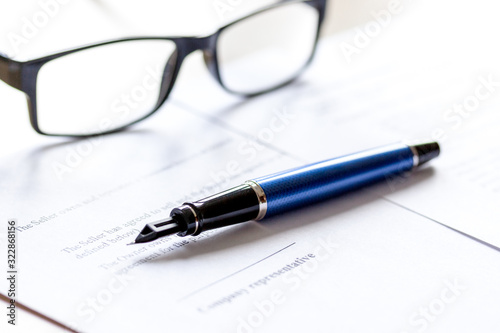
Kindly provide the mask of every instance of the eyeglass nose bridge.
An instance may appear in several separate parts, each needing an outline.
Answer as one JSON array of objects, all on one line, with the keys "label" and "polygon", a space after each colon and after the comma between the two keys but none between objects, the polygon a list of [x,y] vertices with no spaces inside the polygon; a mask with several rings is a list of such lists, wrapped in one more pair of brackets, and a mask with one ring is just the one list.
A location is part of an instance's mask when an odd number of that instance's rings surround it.
[{"label": "eyeglass nose bridge", "polygon": [[182,51],[183,55],[186,56],[197,50],[207,50],[214,47],[217,39],[217,34],[201,37],[187,37],[177,38],[175,41],[179,50]]},{"label": "eyeglass nose bridge", "polygon": [[190,54],[196,51],[202,51],[205,63],[211,74],[218,80],[219,78],[217,65],[216,58],[216,46],[220,31],[218,31],[211,35],[204,37],[191,37],[183,38],[178,42],[179,49],[182,49],[182,55],[181,53],[182,60]]},{"label": "eyeglass nose bridge", "polygon": [[215,47],[217,40],[217,32],[216,34],[204,37],[184,37],[172,39],[176,45],[176,51],[171,55],[166,64],[163,71],[159,97],[155,109],[157,109],[165,102],[173,87],[183,62],[187,56],[194,52],[199,50],[203,52],[205,61],[210,72],[216,79],[218,78],[217,67],[215,60]]}]

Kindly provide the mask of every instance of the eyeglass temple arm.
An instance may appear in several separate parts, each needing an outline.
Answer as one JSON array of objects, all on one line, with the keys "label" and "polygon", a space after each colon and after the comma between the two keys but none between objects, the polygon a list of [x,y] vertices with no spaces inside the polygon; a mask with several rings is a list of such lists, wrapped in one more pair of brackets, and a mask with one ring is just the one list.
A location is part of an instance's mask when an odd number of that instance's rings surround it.
[{"label": "eyeglass temple arm", "polygon": [[0,79],[9,85],[17,89],[21,89],[21,63],[13,60],[1,54],[0,55]]}]

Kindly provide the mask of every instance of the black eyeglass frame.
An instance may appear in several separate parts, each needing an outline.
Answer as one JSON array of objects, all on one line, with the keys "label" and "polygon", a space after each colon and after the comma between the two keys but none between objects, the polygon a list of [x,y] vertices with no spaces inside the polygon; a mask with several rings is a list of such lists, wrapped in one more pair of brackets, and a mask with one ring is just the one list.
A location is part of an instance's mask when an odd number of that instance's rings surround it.
[{"label": "black eyeglass frame", "polygon": [[[108,134],[121,131],[151,116],[164,104],[173,87],[182,64],[186,57],[192,53],[199,50],[203,52],[206,65],[210,73],[227,92],[245,97],[252,97],[273,91],[289,84],[296,79],[311,62],[315,55],[320,32],[325,16],[327,0],[284,0],[274,4],[270,5],[221,27],[211,35],[199,37],[135,37],[112,40],[80,47],[24,62],[20,62],[9,58],[0,53],[0,79],[9,85],[25,93],[27,98],[30,122],[34,130],[41,135],[72,137],[85,137]],[[54,134],[43,132],[38,125],[37,110],[37,82],[38,74],[43,65],[58,58],[81,51],[93,48],[123,42],[142,40],[167,40],[175,43],[176,50],[167,62],[162,78],[161,89],[157,103],[151,112],[140,118],[116,129],[90,134]],[[220,74],[217,50],[217,44],[219,37],[224,30],[244,20],[280,6],[294,3],[304,3],[310,5],[318,11],[318,24],[312,52],[309,58],[303,66],[291,79],[266,90],[248,94],[233,91],[225,85]]]}]

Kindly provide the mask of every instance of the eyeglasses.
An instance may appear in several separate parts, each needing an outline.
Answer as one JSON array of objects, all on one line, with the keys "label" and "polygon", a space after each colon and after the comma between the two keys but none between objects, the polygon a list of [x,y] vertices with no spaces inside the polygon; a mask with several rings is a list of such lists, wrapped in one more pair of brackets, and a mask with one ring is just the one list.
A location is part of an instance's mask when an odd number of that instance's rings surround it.
[{"label": "eyeglasses", "polygon": [[315,52],[320,28],[325,14],[326,0],[286,0],[262,9],[221,28],[211,35],[202,37],[145,37],[120,39],[87,46],[24,62],[19,62],[0,55],[0,79],[13,87],[23,91],[27,96],[31,125],[40,134],[58,136],[87,136],[105,134],[121,130],[150,116],[162,106],[171,91],[184,59],[194,51],[201,50],[210,73],[226,91],[236,94],[250,97],[274,90],[293,81],[310,62]]}]

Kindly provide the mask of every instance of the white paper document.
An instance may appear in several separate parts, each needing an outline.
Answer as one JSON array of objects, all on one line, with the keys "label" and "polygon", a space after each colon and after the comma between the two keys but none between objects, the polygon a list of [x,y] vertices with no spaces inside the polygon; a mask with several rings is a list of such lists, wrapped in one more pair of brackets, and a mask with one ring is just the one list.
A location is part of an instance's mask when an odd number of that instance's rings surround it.
[{"label": "white paper document", "polygon": [[[500,130],[500,51],[485,43],[483,62],[472,60],[467,53],[459,60],[460,43],[450,43],[445,51],[457,57],[437,54],[416,57],[414,49],[426,47],[424,40],[433,40],[432,31],[422,30],[419,41],[411,38],[422,11],[417,8],[403,20],[395,19],[386,31],[347,60],[341,43],[354,43],[357,29],[322,41],[313,65],[296,83],[273,93],[249,100],[227,95],[207,76],[178,84],[167,104],[156,115],[126,131],[104,137],[75,140],[38,137],[19,119],[19,130],[1,139],[16,141],[12,135],[28,136],[30,142],[0,155],[1,249],[6,249],[8,219],[17,220],[18,262],[17,302],[67,328],[79,332],[372,332],[494,332],[499,330],[500,230]],[[173,235],[150,243],[128,246],[145,224],[168,217],[171,209],[186,201],[199,199],[261,175],[402,140],[438,140],[442,148],[441,156],[413,174],[395,177],[375,186],[262,222],[249,222],[184,238]],[[3,280],[0,290],[5,299],[10,286]],[[11,109],[22,109],[14,98],[7,100]],[[21,316],[18,329],[24,329]]]}]

